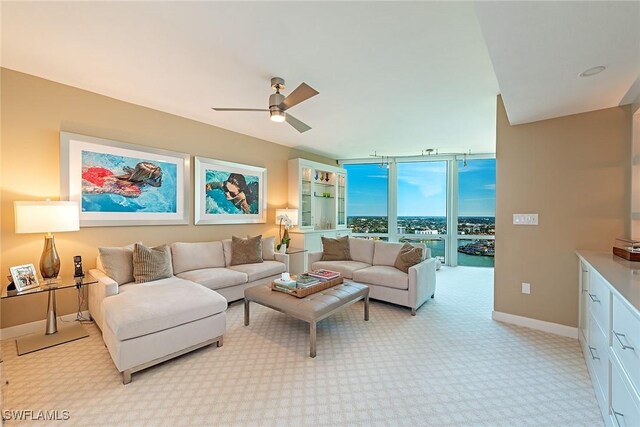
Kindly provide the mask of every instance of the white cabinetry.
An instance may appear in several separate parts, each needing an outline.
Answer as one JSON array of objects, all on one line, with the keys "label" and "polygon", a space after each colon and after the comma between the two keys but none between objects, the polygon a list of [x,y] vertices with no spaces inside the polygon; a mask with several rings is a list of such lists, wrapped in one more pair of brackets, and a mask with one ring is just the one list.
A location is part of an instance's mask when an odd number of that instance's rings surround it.
[{"label": "white cabinetry", "polygon": [[588,252],[579,252],[580,266],[579,275],[580,283],[579,338],[587,366],[601,411],[606,424],[614,427],[633,426],[640,426],[640,284],[639,265],[617,259],[611,254]]},{"label": "white cabinetry", "polygon": [[347,216],[346,209],[346,195],[347,177],[345,169],[303,159],[290,159],[289,164],[289,178],[288,201],[290,208],[295,208],[299,210],[299,229],[304,230],[326,230],[345,229]]}]

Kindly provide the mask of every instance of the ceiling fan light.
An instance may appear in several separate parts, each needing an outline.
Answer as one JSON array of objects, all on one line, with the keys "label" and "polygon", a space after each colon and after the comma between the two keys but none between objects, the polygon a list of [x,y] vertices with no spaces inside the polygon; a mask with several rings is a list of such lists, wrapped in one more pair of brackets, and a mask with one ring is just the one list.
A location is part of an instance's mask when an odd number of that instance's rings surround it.
[{"label": "ceiling fan light", "polygon": [[286,115],[287,114],[283,111],[275,110],[271,110],[270,113],[270,118],[272,121],[280,123],[285,121]]}]

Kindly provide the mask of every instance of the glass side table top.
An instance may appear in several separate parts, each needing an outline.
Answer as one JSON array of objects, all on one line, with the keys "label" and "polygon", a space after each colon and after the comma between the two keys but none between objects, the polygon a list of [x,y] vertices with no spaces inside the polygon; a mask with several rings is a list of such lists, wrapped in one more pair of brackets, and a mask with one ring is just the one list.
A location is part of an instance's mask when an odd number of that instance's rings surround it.
[{"label": "glass side table top", "polygon": [[286,252],[284,253],[289,254],[294,254],[306,252],[308,251],[306,249],[298,248],[287,248]]},{"label": "glass side table top", "polygon": [[85,274],[85,276],[76,280],[73,278],[56,279],[52,281],[46,281],[42,279],[38,287],[19,291],[15,290],[7,291],[6,286],[2,287],[2,291],[0,298],[3,299],[46,292],[53,290],[58,290],[80,286],[80,287],[96,283],[99,281],[89,274]]}]

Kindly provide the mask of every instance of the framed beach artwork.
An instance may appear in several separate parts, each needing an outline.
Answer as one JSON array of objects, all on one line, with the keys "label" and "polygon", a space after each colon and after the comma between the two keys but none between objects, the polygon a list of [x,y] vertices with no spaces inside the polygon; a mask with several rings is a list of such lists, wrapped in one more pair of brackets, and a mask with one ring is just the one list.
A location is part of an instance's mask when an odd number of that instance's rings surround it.
[{"label": "framed beach artwork", "polygon": [[61,198],[76,201],[81,205],[80,222],[81,227],[189,224],[190,190],[190,155],[186,154],[65,132],[60,132],[61,150]]},{"label": "framed beach artwork", "polygon": [[195,187],[194,191],[195,211],[195,224],[227,224],[250,223],[266,223],[266,192],[267,172],[265,168],[246,165],[199,157],[195,157]]}]

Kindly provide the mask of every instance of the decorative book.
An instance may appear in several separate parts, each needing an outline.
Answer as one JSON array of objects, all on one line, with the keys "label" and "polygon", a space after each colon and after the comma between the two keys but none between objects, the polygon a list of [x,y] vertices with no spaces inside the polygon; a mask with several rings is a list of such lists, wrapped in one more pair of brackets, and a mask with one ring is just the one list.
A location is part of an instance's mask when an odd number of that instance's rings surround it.
[{"label": "decorative book", "polygon": [[338,272],[333,271],[329,270],[321,269],[319,270],[315,270],[308,273],[309,276],[317,278],[323,281],[330,280],[340,277],[340,273]]}]

